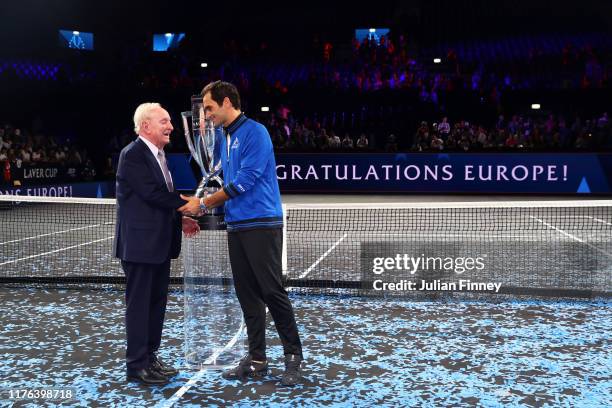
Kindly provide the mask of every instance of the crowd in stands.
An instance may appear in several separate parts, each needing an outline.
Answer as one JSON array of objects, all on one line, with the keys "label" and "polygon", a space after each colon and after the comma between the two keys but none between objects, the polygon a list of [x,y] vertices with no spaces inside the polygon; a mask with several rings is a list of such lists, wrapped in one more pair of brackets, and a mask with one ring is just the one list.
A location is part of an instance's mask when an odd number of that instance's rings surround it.
[{"label": "crowd in stands", "polygon": [[521,115],[513,115],[510,119],[500,115],[496,124],[492,128],[462,120],[452,124],[448,122],[448,118],[444,117],[439,123],[435,123],[430,126],[427,122],[422,122],[414,135],[410,150],[419,152],[426,151],[484,151],[491,150],[514,151],[571,151],[607,148],[612,148],[612,136],[608,113],[603,113],[601,117],[586,120],[576,117],[569,121],[561,116],[550,115],[545,118],[532,118]]},{"label": "crowd in stands", "polygon": [[[267,125],[276,151],[314,152],[335,151],[357,152],[516,151],[565,151],[610,149],[612,141],[608,113],[589,118],[552,113],[543,117],[514,114],[483,122],[483,118],[460,113],[453,114],[453,107],[440,108],[445,95],[457,91],[474,93],[495,107],[496,112],[512,112],[516,109],[503,106],[502,95],[515,91],[541,89],[609,89],[612,64],[612,37],[567,36],[557,41],[535,35],[526,40],[514,39],[475,41],[465,44],[444,44],[429,48],[416,44],[407,35],[392,32],[390,36],[342,44],[324,40],[312,44],[313,53],[305,60],[294,59],[282,60],[264,44],[246,49],[231,39],[225,43],[223,62],[204,69],[200,64],[200,50],[178,49],[165,56],[126,55],[117,61],[118,85],[130,92],[136,87],[149,95],[159,95],[162,87],[175,96],[181,94],[177,89],[192,93],[210,80],[225,79],[237,85],[245,101],[270,99],[270,105],[278,110],[269,114],[254,114],[258,107],[252,106],[247,114]],[[388,89],[408,101],[400,90],[410,90],[424,104],[436,106],[436,116],[392,112],[392,120],[378,120],[390,125],[383,130],[376,124],[364,126],[362,122],[347,126],[323,120],[302,109],[317,102],[301,96],[330,99],[344,93],[366,95],[362,100],[373,101],[372,93]],[[60,141],[37,130],[31,132],[0,124],[0,160],[19,166],[39,163],[76,166],[90,162],[87,152],[68,140]],[[102,75],[67,74],[60,65],[47,67],[0,63],[0,78],[15,70],[27,74],[34,72],[37,78],[74,77],[89,81],[99,80],[105,84],[112,83]],[[108,150],[101,152],[91,149],[95,155],[104,154],[106,164],[102,174],[112,175],[112,156],[136,136],[131,131],[117,132],[109,141]],[[175,119],[175,131],[169,152],[187,152],[180,123]],[[423,121],[413,130],[397,127],[390,123],[437,116],[436,121]],[[293,114],[282,102],[306,100]],[[84,64],[81,71],[95,73],[95,64]],[[188,102],[186,98],[180,107],[168,106],[175,115]],[[439,63],[433,63],[433,57],[440,57]],[[352,106],[346,112],[356,114]]]},{"label": "crowd in stands", "polygon": [[[453,43],[430,46],[414,44],[408,35],[391,32],[388,37],[359,41],[353,37],[351,45],[317,40],[311,47],[316,55],[305,59],[280,57],[283,53],[274,54],[265,42],[254,46],[226,40],[222,57],[217,61],[210,61],[206,70],[201,67],[201,50],[184,47],[175,50],[166,58],[141,52],[135,57],[133,51],[127,51],[117,62],[122,78],[115,79],[119,83],[150,89],[194,89],[211,78],[222,78],[237,84],[242,92],[248,94],[254,87],[258,93],[262,88],[272,92],[288,93],[301,88],[330,88],[334,90],[365,93],[386,89],[416,89],[424,100],[437,103],[441,93],[465,90],[477,92],[497,101],[504,91],[539,88],[554,89],[576,89],[609,88],[612,56],[612,35],[567,35],[557,38],[543,35],[475,41],[468,43]],[[32,61],[0,61],[0,77],[57,80],[61,78],[69,82],[109,80],[95,73],[96,64],[72,66],[56,62],[43,63]],[[434,58],[440,58],[439,63],[433,64]]]},{"label": "crowd in stands", "polygon": [[59,143],[53,135],[46,135],[42,132],[38,131],[33,132],[29,130],[17,128],[8,124],[0,125],[0,162],[7,162],[18,167],[30,165],[45,164],[64,166],[78,166],[86,164],[90,159],[85,149],[79,147],[68,139]]},{"label": "crowd in stands", "polygon": [[273,115],[259,118],[269,130],[276,151],[310,151],[314,152],[335,151],[349,152],[354,151],[373,151],[396,152],[401,151],[424,152],[449,151],[565,151],[611,149],[612,145],[612,130],[607,111],[598,117],[584,120],[579,117],[567,118],[552,114],[545,117],[533,117],[522,115],[514,115],[507,117],[500,115],[494,126],[487,126],[466,120],[458,120],[452,123],[446,116],[436,123],[421,122],[414,134],[389,134],[385,137],[381,134],[356,132],[352,133],[336,131],[321,125],[321,123],[310,119],[296,120],[290,115],[283,117],[280,111]]},{"label": "crowd in stands", "polygon": [[[366,93],[386,89],[416,89],[424,101],[437,103],[442,94],[460,90],[474,91],[496,103],[507,90],[540,89],[593,89],[610,87],[610,63],[612,55],[612,37],[569,36],[555,42],[546,37],[534,37],[529,41],[518,39],[506,39],[472,44],[466,49],[452,44],[430,48],[414,46],[404,34],[392,34],[373,40],[365,39],[361,41],[353,38],[349,52],[341,52],[343,45],[326,41],[316,42],[317,58],[307,61],[270,59],[264,62],[253,56],[251,50],[243,59],[240,47],[229,48],[230,55],[219,67],[212,64],[206,70],[198,68],[198,59],[178,51],[180,57],[171,59],[170,66],[157,68],[154,61],[149,68],[136,74],[144,88],[191,88],[210,77],[221,78],[236,83],[244,94],[255,88],[285,94],[301,89],[332,89],[339,92],[353,92]],[[434,65],[434,57],[440,58]]]}]

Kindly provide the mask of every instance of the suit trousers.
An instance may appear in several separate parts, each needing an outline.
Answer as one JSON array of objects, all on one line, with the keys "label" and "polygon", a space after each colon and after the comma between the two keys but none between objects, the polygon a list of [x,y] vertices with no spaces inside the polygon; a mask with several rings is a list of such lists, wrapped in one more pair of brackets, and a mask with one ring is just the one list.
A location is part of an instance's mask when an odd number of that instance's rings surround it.
[{"label": "suit trousers", "polygon": [[126,305],[125,321],[127,342],[126,363],[128,370],[138,370],[149,366],[153,355],[160,347],[162,331],[166,308],[170,271],[170,259],[160,264],[150,264],[121,261],[127,281],[125,297]]},{"label": "suit trousers", "polygon": [[281,281],[282,267],[281,261],[283,233],[281,228],[228,232],[228,241],[229,255],[236,293],[241,307],[247,328],[249,347],[249,353],[254,360],[266,360],[265,328],[266,324],[266,305],[271,314],[284,349],[284,354],[294,354],[302,357],[302,348],[292,306]]}]

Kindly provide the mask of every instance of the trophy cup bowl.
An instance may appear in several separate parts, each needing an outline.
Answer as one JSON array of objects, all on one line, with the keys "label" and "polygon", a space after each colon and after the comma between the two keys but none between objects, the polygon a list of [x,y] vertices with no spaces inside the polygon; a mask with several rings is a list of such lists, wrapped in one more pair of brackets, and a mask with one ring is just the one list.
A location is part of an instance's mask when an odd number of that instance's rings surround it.
[{"label": "trophy cup bowl", "polygon": [[[223,187],[223,181],[220,176],[221,170],[221,166],[219,154],[219,137],[212,121],[207,119],[206,120],[201,97],[197,96],[192,96],[191,100],[192,110],[181,113],[186,142],[192,157],[200,169],[202,176],[195,193],[196,197],[201,198],[214,193]],[[217,215],[223,214],[222,208],[216,208],[211,211],[212,214]]]}]

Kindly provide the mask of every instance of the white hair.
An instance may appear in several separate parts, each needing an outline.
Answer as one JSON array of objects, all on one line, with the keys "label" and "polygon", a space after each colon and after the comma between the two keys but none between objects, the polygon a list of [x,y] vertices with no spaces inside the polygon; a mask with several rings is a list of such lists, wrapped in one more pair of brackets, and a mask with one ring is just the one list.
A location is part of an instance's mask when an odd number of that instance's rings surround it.
[{"label": "white hair", "polygon": [[134,121],[134,130],[136,134],[140,134],[140,127],[142,123],[150,118],[150,112],[153,110],[161,107],[160,103],[143,103],[138,106],[135,111],[133,119]]}]

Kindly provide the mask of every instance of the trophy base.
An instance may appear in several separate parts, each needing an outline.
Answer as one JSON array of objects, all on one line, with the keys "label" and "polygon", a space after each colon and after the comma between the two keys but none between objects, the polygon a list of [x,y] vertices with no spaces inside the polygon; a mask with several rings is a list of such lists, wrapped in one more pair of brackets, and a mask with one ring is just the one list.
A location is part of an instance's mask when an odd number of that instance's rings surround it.
[{"label": "trophy base", "polygon": [[227,226],[224,219],[224,214],[223,213],[219,214],[206,214],[197,218],[197,221],[202,231],[207,231],[226,230]]}]

